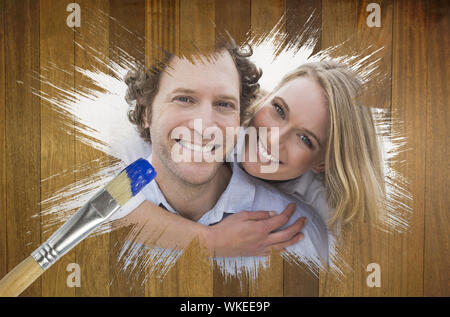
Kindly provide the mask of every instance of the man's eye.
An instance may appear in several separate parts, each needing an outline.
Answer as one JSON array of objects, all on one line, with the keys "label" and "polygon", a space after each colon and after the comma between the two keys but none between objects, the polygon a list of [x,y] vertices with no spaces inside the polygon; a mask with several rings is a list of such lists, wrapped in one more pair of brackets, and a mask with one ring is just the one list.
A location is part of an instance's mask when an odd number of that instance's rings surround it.
[{"label": "man's eye", "polygon": [[234,108],[234,105],[232,103],[226,102],[217,102],[217,104],[219,107],[230,108]]},{"label": "man's eye", "polygon": [[299,134],[299,136],[300,140],[310,148],[313,149],[313,145],[310,139],[307,135],[303,134]]},{"label": "man's eye", "polygon": [[281,106],[279,104],[275,103],[273,103],[273,106],[276,111],[281,118],[284,119],[285,119],[285,113]]},{"label": "man's eye", "polygon": [[180,97],[176,97],[175,100],[183,103],[186,103],[191,101],[191,98],[184,96],[178,96]]}]

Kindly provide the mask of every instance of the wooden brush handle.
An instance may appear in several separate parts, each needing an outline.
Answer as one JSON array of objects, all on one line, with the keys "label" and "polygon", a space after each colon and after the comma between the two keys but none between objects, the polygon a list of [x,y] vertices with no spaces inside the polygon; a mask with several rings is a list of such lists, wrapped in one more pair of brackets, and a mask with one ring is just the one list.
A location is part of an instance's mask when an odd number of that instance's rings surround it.
[{"label": "wooden brush handle", "polygon": [[34,259],[31,255],[19,264],[5,276],[0,280],[0,297],[15,297],[19,295],[41,275],[44,271],[38,263]]}]

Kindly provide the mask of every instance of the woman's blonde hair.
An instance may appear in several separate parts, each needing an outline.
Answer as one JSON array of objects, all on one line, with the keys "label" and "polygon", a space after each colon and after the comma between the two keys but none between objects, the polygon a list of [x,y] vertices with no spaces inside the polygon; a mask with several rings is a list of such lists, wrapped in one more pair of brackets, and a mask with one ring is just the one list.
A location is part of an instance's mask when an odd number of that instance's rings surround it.
[{"label": "woman's blonde hair", "polygon": [[[357,100],[362,87],[362,81],[348,68],[335,62],[321,61],[302,65],[284,77],[275,89],[275,91],[288,82],[299,77],[307,77],[317,81],[322,88],[328,104],[329,124],[325,155],[325,171],[323,177],[328,206],[335,211],[329,220],[329,226],[333,229],[335,224],[343,225],[357,219],[377,225],[381,224],[384,211],[384,199],[385,195],[384,182],[381,154],[371,110],[370,108],[359,104]],[[261,106],[255,106],[254,112]]]}]

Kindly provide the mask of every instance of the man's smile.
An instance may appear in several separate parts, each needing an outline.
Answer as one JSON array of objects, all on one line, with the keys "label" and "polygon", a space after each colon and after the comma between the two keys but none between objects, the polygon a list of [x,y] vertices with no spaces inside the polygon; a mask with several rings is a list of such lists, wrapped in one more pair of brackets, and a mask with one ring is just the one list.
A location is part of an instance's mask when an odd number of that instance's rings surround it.
[{"label": "man's smile", "polygon": [[179,139],[175,139],[176,143],[177,143],[184,148],[196,152],[206,153],[210,152],[214,152],[220,145],[213,144],[209,144],[201,145],[192,143],[188,141]]}]

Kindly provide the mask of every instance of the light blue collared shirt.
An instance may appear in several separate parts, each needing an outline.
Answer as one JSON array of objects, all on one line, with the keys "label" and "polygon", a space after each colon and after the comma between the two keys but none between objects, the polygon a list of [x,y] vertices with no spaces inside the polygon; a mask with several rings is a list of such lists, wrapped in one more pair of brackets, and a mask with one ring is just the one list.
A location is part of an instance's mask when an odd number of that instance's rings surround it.
[{"label": "light blue collared shirt", "polygon": [[[304,216],[309,220],[303,229],[304,239],[286,248],[285,256],[289,259],[293,257],[295,261],[301,261],[310,266],[320,266],[329,264],[329,251],[328,228],[324,221],[314,209],[303,201],[287,195],[265,182],[249,175],[240,167],[237,161],[237,153],[233,152],[234,159],[231,163],[232,175],[228,185],[213,208],[203,214],[198,223],[205,225],[212,225],[218,223],[227,215],[245,210],[250,211],[275,211],[280,214],[290,202],[296,202],[296,210],[286,225],[280,228],[280,230],[292,224],[299,218]],[[123,208],[115,217],[120,217],[129,213],[145,200],[164,207],[170,212],[179,214],[167,201],[155,180],[149,184]],[[237,266],[253,263],[259,259],[263,261],[263,257],[244,257],[240,258],[224,258],[225,265]],[[146,159],[151,162],[151,155]],[[241,146],[239,141],[236,149]]]}]

